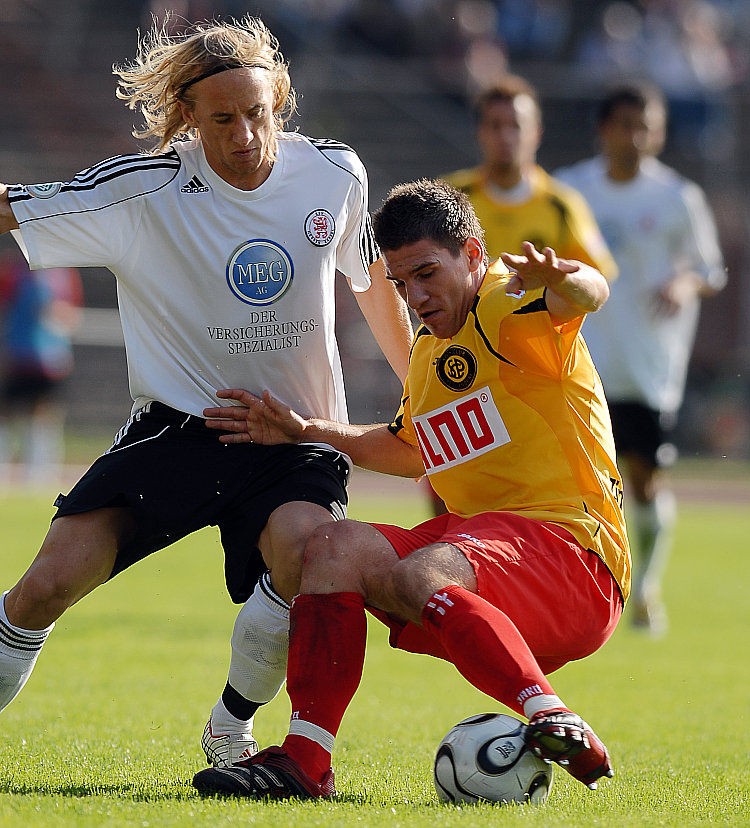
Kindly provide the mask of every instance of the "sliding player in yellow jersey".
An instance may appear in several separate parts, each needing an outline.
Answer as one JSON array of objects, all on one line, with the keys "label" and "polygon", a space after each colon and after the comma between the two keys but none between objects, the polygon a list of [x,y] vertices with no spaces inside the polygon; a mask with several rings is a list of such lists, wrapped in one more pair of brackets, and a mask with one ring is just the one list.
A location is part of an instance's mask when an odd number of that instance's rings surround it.
[{"label": "sliding player in yellow jersey", "polygon": [[374,217],[373,226],[391,278],[422,324],[415,337],[400,411],[392,424],[357,426],[304,418],[264,392],[263,400],[236,388],[218,394],[236,404],[204,411],[227,442],[311,442],[331,445],[367,469],[407,476],[427,473],[450,510],[412,529],[348,521],[333,522],[313,533],[304,550],[301,588],[292,605],[288,681],[293,716],[283,747],[271,747],[232,767],[203,770],[193,780],[200,792],[262,797],[317,797],[334,795],[331,752],[341,719],[360,681],[366,642],[365,608],[390,627],[393,647],[449,659],[471,684],[528,719],[526,744],[591,788],[613,772],[608,752],[591,728],[562,701],[545,676],[570,661],[588,656],[604,644],[615,628],[630,588],[630,562],[610,422],[601,384],[580,332],[586,313],[596,311],[608,298],[608,284],[599,271],[525,243],[522,255],[502,254],[503,263],[488,266],[481,227],[467,197],[444,182],[422,181],[396,187]]}]

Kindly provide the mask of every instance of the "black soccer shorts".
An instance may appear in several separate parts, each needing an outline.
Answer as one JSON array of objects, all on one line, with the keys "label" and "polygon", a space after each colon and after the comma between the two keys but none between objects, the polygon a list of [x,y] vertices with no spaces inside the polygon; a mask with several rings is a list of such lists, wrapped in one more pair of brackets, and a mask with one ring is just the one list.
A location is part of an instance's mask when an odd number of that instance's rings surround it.
[{"label": "black soccer shorts", "polygon": [[653,468],[670,466],[676,458],[677,451],[670,438],[675,426],[676,415],[665,414],[636,402],[610,402],[609,407],[616,450],[618,455],[633,454],[642,458]]},{"label": "black soccer shorts", "polygon": [[205,420],[154,402],[134,415],[118,433],[112,446],[93,463],[67,496],[58,496],[55,518],[107,507],[124,507],[133,511],[138,535],[118,552],[111,578],[138,561],[207,525],[219,526],[224,553],[226,586],[233,601],[240,604],[247,600],[265,566],[256,542],[272,511],[285,503],[299,501],[314,503],[327,509],[336,520],[346,517],[347,487],[350,470],[348,459],[337,451],[312,445],[263,446],[251,443],[227,444],[219,442],[219,433],[206,427]]}]

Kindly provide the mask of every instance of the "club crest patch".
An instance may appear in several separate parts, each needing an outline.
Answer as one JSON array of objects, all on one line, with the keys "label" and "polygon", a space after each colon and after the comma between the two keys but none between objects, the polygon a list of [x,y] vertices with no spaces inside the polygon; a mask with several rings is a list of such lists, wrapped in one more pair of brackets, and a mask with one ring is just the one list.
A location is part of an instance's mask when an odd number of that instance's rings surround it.
[{"label": "club crest patch", "polygon": [[26,185],[26,191],[33,197],[41,199],[51,198],[59,193],[62,187],[62,182],[50,182],[52,183],[47,183],[31,185]]},{"label": "club crest patch", "polygon": [[324,209],[318,209],[310,213],[306,218],[304,227],[307,238],[313,244],[320,247],[328,245],[333,239],[335,234],[335,221],[331,213]]},{"label": "club crest patch", "polygon": [[454,391],[464,391],[472,385],[477,375],[477,361],[474,355],[466,348],[456,345],[452,345],[445,351],[437,361],[436,368],[438,378],[445,386]]},{"label": "club crest patch", "polygon": [[226,275],[228,285],[235,297],[247,304],[258,306],[271,304],[281,298],[293,282],[294,267],[290,256],[282,246],[270,240],[264,239],[253,239],[243,243],[234,251],[227,264]]}]

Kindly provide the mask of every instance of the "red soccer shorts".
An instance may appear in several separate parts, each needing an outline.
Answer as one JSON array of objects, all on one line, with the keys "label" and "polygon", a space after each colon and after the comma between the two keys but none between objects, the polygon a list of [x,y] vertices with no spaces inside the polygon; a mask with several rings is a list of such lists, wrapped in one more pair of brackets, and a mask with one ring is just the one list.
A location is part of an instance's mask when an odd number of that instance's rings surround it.
[{"label": "red soccer shorts", "polygon": [[[453,514],[441,515],[410,529],[380,524],[373,524],[389,541],[401,559],[415,550],[436,542],[446,542],[458,547],[475,569],[479,595],[506,614],[518,629],[545,673],[550,673],[569,661],[585,657],[600,648],[613,633],[622,611],[622,599],[615,581],[604,563],[596,554],[582,548],[568,531],[556,525],[505,512],[489,512],[465,519]],[[394,647],[411,652],[429,654],[449,660],[436,640],[417,625],[393,620],[378,610],[369,610],[391,629],[390,643]]]}]

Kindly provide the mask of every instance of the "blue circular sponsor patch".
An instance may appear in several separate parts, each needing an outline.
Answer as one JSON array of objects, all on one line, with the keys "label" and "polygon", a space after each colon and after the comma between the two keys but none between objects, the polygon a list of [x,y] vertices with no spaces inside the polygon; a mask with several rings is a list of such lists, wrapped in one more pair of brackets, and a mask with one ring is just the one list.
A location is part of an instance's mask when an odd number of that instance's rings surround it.
[{"label": "blue circular sponsor patch", "polygon": [[277,301],[286,291],[292,283],[294,272],[292,260],[284,248],[272,241],[265,239],[253,239],[245,242],[235,249],[228,262],[226,272],[228,285],[236,297],[247,304],[256,305],[266,305]]}]

